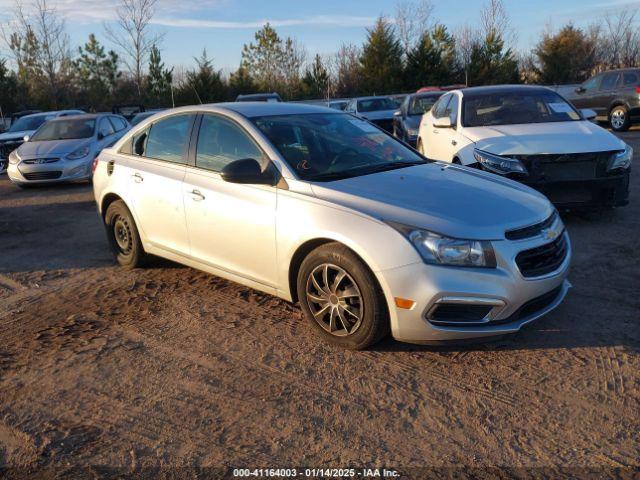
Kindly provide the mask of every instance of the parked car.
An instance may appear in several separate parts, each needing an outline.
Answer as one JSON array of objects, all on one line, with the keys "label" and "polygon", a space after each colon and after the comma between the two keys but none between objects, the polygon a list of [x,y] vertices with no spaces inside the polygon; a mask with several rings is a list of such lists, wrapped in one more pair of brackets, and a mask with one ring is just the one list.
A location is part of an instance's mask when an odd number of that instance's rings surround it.
[{"label": "parked car", "polygon": [[597,115],[596,119],[602,121],[608,121],[613,131],[625,131],[634,123],[640,122],[640,68],[607,71],[591,78],[585,82],[575,90],[575,94],[570,99],[577,108],[586,108],[594,110]]},{"label": "parked car", "polygon": [[299,303],[311,327],[325,340],[349,348],[364,348],[390,333],[399,341],[422,342],[488,337],[514,332],[558,306],[570,287],[566,279],[571,256],[570,240],[555,209],[543,195],[521,184],[491,174],[426,160],[401,142],[362,119],[324,107],[288,103],[272,104],[231,103],[185,107],[161,113],[149,124],[139,125],[96,159],[93,181],[96,202],[115,258],[124,268],[142,266],[148,254],[158,255]]},{"label": "parked car", "polygon": [[393,133],[393,118],[394,114],[397,109],[397,105],[393,100],[386,96],[370,96],[351,99],[345,109],[345,112],[351,113],[357,116],[365,119],[375,124],[390,133]]},{"label": "parked car", "polygon": [[343,111],[345,110],[350,100],[346,99],[342,99],[340,100],[329,100],[326,105],[330,108],[338,110]]},{"label": "parked car", "polygon": [[147,110],[143,112],[141,112],[135,115],[130,121],[131,126],[134,126],[159,112],[166,110],[164,109],[150,109],[152,110]]},{"label": "parked car", "polygon": [[439,98],[443,95],[443,91],[433,91],[425,93],[419,93],[407,95],[400,107],[394,114],[393,125],[393,135],[415,148],[421,119],[424,113],[428,112]]},{"label": "parked car", "polygon": [[85,113],[80,110],[62,110],[60,111],[53,111],[42,113],[24,115],[13,121],[9,129],[0,135],[0,173],[4,173],[7,169],[9,156],[11,152],[17,148],[24,142],[24,138],[32,134],[46,121],[53,118]]},{"label": "parked car", "polygon": [[633,153],[631,148],[611,133],[588,120],[596,114],[590,110],[579,111],[559,95],[546,87],[530,86],[491,86],[470,88],[445,93],[423,118],[419,131],[418,150],[432,159],[472,166],[518,180],[544,193],[560,208],[619,206],[628,204],[629,174]]},{"label": "parked car", "polygon": [[282,102],[282,100],[278,93],[272,92],[274,93],[262,93],[239,95],[237,96],[235,101],[238,102]]},{"label": "parked car", "polygon": [[10,154],[8,173],[10,180],[19,186],[23,187],[34,184],[89,180],[92,175],[92,162],[102,149],[112,145],[131,127],[123,116],[108,114],[82,114],[49,120],[36,131],[28,140]]},{"label": "parked car", "polygon": [[146,110],[144,105],[140,104],[121,104],[117,105],[113,105],[111,113],[124,117],[127,121],[131,121],[136,115]]}]

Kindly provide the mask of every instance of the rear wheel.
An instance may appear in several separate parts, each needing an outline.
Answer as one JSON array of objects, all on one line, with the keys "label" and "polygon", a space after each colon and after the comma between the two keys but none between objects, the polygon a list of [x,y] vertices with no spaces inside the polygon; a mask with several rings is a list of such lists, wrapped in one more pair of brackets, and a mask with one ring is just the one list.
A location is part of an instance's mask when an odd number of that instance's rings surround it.
[{"label": "rear wheel", "polygon": [[122,200],[117,200],[108,206],[105,216],[105,225],[110,246],[113,254],[119,264],[124,267],[132,269],[143,265],[147,257],[145,253],[134,221],[131,213]]},{"label": "rear wheel", "polygon": [[622,105],[614,106],[609,113],[609,123],[612,129],[613,130],[619,132],[628,130],[630,126],[630,117],[628,111],[626,107]]},{"label": "rear wheel", "polygon": [[349,249],[339,243],[330,243],[321,246],[309,254],[300,267],[297,282],[298,299],[305,316],[316,332],[324,341],[350,349],[363,349],[382,339],[389,332],[389,321],[385,298],[374,276],[366,265]]}]

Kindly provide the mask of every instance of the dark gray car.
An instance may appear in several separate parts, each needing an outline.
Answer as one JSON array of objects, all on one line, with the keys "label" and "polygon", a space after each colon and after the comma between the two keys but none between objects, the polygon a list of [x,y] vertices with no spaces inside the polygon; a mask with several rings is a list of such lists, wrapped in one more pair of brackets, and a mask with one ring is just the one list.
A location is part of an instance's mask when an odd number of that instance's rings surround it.
[{"label": "dark gray car", "polygon": [[569,98],[577,108],[594,110],[597,115],[597,120],[608,121],[613,131],[626,131],[632,124],[640,121],[640,69],[621,69],[609,71],[596,75],[585,82],[575,90],[575,94]]}]

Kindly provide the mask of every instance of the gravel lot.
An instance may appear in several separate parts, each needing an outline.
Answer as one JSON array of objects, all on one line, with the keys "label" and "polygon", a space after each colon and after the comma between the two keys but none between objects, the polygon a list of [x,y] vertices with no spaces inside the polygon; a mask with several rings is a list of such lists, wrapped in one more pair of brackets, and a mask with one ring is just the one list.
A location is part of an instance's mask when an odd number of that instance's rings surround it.
[{"label": "gravel lot", "polygon": [[[18,190],[2,175],[0,182],[0,471],[17,476],[46,469],[108,477],[146,472],[168,476],[191,469],[214,477],[223,476],[226,467],[307,467],[386,466],[412,477],[445,472],[470,475],[485,467],[527,468],[526,472],[621,473],[632,475],[640,467],[640,175],[634,171],[630,206],[600,214],[564,216],[574,245],[571,293],[557,311],[516,335],[485,345],[439,348],[407,345],[388,340],[367,352],[349,352],[318,343],[294,305],[186,267],[160,261],[146,269],[127,272],[113,265],[88,185]],[[640,153],[639,129],[620,135]],[[417,470],[426,467],[446,470]]]}]

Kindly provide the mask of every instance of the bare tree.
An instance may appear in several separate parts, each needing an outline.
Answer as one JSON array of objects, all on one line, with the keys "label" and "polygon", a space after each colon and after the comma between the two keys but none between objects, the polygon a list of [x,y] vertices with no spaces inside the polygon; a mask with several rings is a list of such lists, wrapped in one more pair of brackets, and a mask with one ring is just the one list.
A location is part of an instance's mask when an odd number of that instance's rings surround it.
[{"label": "bare tree", "polygon": [[334,95],[341,97],[346,97],[356,95],[359,90],[361,80],[360,75],[360,58],[361,52],[359,48],[352,44],[343,44],[340,48],[328,63],[329,68],[331,89]]},{"label": "bare tree", "polygon": [[405,54],[411,50],[419,40],[423,33],[430,28],[431,18],[433,14],[434,6],[431,0],[401,0],[396,4],[395,15],[395,25],[398,37],[403,47]]},{"label": "bare tree", "polygon": [[605,15],[600,28],[600,41],[601,51],[599,56],[604,68],[622,68],[626,67],[637,66],[640,59],[640,32],[638,27],[639,7],[629,7],[614,13],[610,12]]},{"label": "bare tree", "polygon": [[515,31],[511,25],[510,19],[502,1],[503,0],[489,0],[480,13],[480,27],[482,36],[486,38],[490,35],[502,39],[505,43],[507,47],[514,45],[517,39]]},{"label": "bare tree", "polygon": [[479,32],[467,24],[465,24],[457,29],[454,34],[456,50],[459,64],[462,66],[465,77],[465,84],[468,84],[469,65],[471,64],[472,54],[474,48],[479,42]]},{"label": "bare tree", "polygon": [[[47,0],[33,0],[30,4],[25,4],[18,0],[15,5],[12,22],[2,27],[2,37],[9,47],[19,70],[37,77],[42,76],[50,95],[49,99],[55,107],[59,99],[61,78],[70,65],[69,37],[66,32],[64,19],[54,7],[50,6]],[[32,85],[40,79],[37,78],[24,79]]]},{"label": "bare tree", "polygon": [[159,44],[161,40],[161,35],[155,34],[151,31],[150,24],[155,13],[157,0],[122,0],[116,11],[117,18],[114,25],[109,23],[104,24],[105,33],[109,40],[114,43],[121,52],[121,58],[134,79],[139,97],[142,93],[144,67],[152,47]]}]

